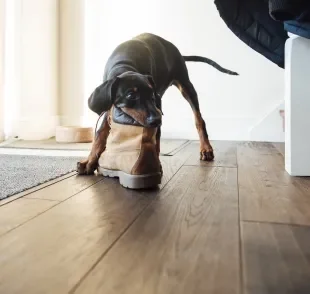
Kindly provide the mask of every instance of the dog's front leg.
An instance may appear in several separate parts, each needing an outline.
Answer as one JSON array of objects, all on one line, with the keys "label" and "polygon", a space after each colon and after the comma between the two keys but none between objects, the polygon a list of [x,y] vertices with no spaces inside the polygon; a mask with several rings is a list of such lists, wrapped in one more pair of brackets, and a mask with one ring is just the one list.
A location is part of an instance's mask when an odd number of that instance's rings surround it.
[{"label": "dog's front leg", "polygon": [[100,127],[96,132],[95,139],[93,143],[92,148],[87,160],[82,161],[77,163],[77,171],[79,175],[92,175],[98,167],[98,161],[101,155],[104,151],[106,147],[107,138],[108,138],[110,130],[110,126],[108,121],[108,117],[109,117],[108,113],[105,113],[103,119],[102,123]]},{"label": "dog's front leg", "polygon": [[[156,135],[156,152],[159,158],[160,154],[160,148],[161,132],[161,127],[158,127]],[[163,174],[162,164],[160,162],[160,172]]]},{"label": "dog's front leg", "polygon": [[158,156],[160,156],[160,148],[161,132],[161,127],[159,127],[157,128],[156,137],[156,151]]}]

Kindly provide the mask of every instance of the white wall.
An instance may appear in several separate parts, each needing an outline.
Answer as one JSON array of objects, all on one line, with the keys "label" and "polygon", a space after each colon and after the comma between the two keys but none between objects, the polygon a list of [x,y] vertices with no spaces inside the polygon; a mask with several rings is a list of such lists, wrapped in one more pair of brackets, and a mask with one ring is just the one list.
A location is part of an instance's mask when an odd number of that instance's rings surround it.
[{"label": "white wall", "polygon": [[[201,110],[206,121],[209,134],[211,139],[235,140],[249,140],[251,136],[251,130],[278,105],[283,102],[284,92],[284,71],[257,53],[238,39],[226,26],[220,17],[212,0],[195,0],[191,1],[169,0],[148,1],[144,0],[121,0],[117,1],[107,0],[88,0],[86,8],[86,64],[85,83],[86,90],[85,99],[101,81],[105,62],[115,47],[120,43],[140,33],[149,32],[157,34],[173,42],[184,55],[202,55],[213,59],[224,67],[239,72],[240,76],[236,77],[223,74],[206,64],[188,64],[191,79],[199,95]],[[189,106],[177,89],[171,87],[163,98],[164,116],[162,132],[164,137],[197,139],[193,117]],[[271,132],[267,126],[265,132],[269,134],[264,138],[264,131],[260,131],[261,135],[256,140],[279,139],[278,131],[274,127]],[[92,124],[96,117],[85,109],[88,116],[88,123]],[[279,118],[279,133],[282,126],[280,116],[276,113]]]}]

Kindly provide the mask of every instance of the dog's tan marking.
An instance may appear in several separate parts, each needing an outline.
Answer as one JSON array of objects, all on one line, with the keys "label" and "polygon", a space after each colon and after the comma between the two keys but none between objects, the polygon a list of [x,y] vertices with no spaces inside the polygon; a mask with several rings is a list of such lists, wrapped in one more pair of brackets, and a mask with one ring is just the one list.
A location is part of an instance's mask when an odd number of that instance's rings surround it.
[{"label": "dog's tan marking", "polygon": [[193,100],[179,82],[175,81],[173,84],[177,87],[183,96],[189,103],[191,107],[193,110],[195,121],[195,123],[199,137],[200,141],[200,159],[206,161],[204,160],[210,161],[214,159],[213,149],[209,141],[206,129],[205,123],[197,106],[198,105],[194,105]]},{"label": "dog's tan marking", "polygon": [[82,161],[77,163],[77,170],[78,174],[83,175],[90,175],[94,173],[98,166],[98,161],[101,155],[104,151],[106,147],[107,138],[108,138],[110,130],[110,120],[109,122],[110,117],[109,113],[107,113],[105,119],[104,119],[100,128],[97,133],[94,141],[92,145],[92,148],[87,160]]},{"label": "dog's tan marking", "polygon": [[190,104],[193,109],[193,107],[192,102],[186,91],[185,91],[181,85],[182,84],[177,83],[175,84],[177,88],[178,88],[182,95]]},{"label": "dog's tan marking", "polygon": [[196,111],[194,111],[195,123],[198,133],[200,140],[200,155],[202,160],[212,160],[214,156],[213,153],[213,149],[206,134],[205,127],[206,129],[205,124],[204,120],[203,120],[200,112]]}]

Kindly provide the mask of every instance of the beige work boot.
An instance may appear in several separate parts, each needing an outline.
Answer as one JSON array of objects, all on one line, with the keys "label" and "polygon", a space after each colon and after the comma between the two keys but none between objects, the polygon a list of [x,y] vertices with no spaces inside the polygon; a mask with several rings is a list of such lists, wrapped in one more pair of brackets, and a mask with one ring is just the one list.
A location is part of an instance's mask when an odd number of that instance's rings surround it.
[{"label": "beige work boot", "polygon": [[[110,114],[109,121],[111,129],[107,141],[106,148],[99,160],[98,172],[104,176],[113,177],[118,177],[121,185],[127,188],[134,189],[152,188],[157,186],[161,183],[162,173],[159,157],[156,151],[156,136],[157,128],[148,128],[140,126],[125,124],[120,124],[113,121],[112,115]],[[109,112],[113,114],[113,109]]]}]

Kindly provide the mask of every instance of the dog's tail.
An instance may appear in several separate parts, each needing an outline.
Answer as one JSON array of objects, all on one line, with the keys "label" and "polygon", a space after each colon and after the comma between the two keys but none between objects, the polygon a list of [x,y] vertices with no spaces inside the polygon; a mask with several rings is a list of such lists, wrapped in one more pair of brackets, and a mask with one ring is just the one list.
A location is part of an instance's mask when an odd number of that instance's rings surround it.
[{"label": "dog's tail", "polygon": [[185,61],[194,62],[201,62],[206,63],[212,66],[218,70],[224,73],[231,75],[239,75],[238,73],[231,71],[222,67],[218,64],[212,60],[208,58],[200,56],[183,56],[183,57]]}]

